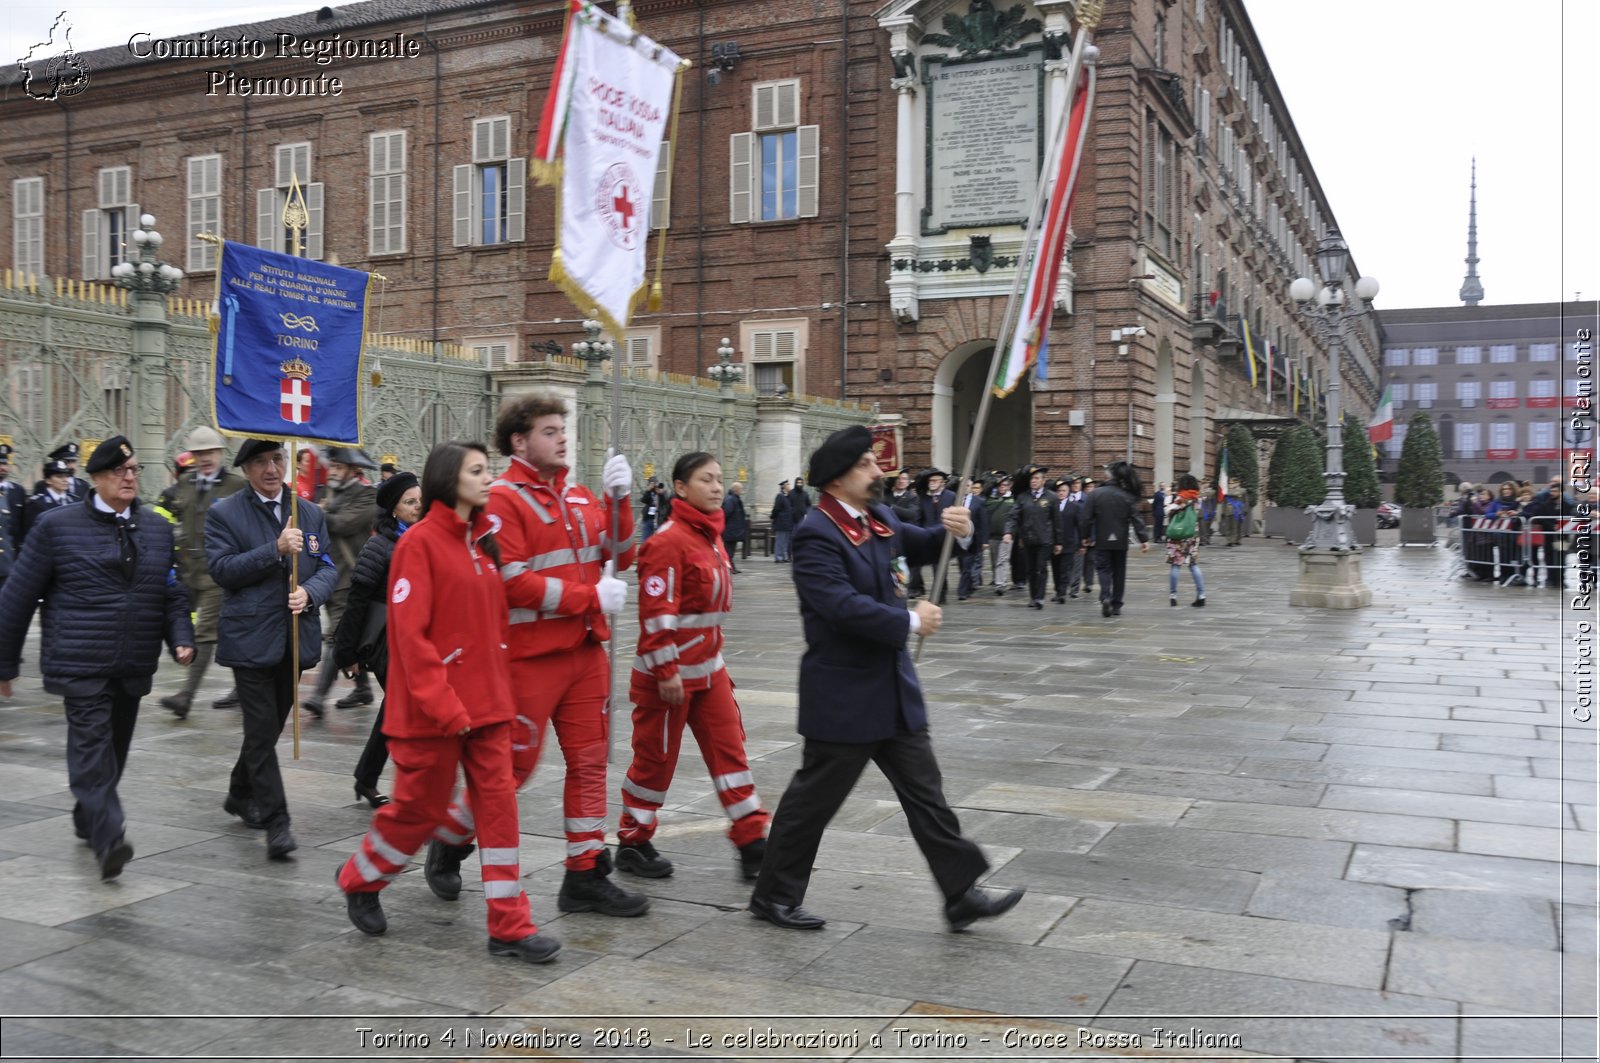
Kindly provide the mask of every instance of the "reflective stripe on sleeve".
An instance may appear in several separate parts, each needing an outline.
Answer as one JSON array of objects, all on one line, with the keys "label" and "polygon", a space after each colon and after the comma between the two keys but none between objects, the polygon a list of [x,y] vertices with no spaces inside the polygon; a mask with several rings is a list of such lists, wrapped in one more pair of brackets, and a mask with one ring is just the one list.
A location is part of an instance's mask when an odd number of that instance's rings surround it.
[{"label": "reflective stripe on sleeve", "polygon": [[519,861],[519,849],[514,847],[495,848],[491,847],[481,847],[479,851],[481,864],[488,866],[516,866]]},{"label": "reflective stripe on sleeve", "polygon": [[679,669],[679,677],[686,679],[699,679],[708,677],[723,669],[726,665],[720,652],[715,658],[702,664],[688,665],[682,665]]},{"label": "reflective stripe on sleeve", "polygon": [[501,569],[502,579],[508,581],[531,570],[526,563],[519,561],[504,564]]},{"label": "reflective stripe on sleeve", "polygon": [[486,899],[515,899],[523,892],[519,881],[487,881],[483,883]]},{"label": "reflective stripe on sleeve", "polygon": [[540,619],[540,613],[536,610],[521,608],[512,608],[509,612],[509,620],[510,624],[532,623]]},{"label": "reflective stripe on sleeve", "polygon": [[546,614],[555,613],[560,606],[561,599],[564,589],[564,581],[557,578],[552,577],[547,579],[544,596],[540,609]]},{"label": "reflective stripe on sleeve", "polygon": [[564,821],[565,833],[590,833],[604,829],[605,822],[604,817],[567,817]]},{"label": "reflective stripe on sleeve", "polygon": [[665,630],[673,630],[678,628],[680,618],[675,614],[665,614],[660,616],[647,618],[643,624],[643,628],[646,633],[655,633]]},{"label": "reflective stripe on sleeve", "polygon": [[652,810],[639,808],[625,802],[624,807],[627,814],[638,824],[647,826],[653,824],[657,818],[656,813]]},{"label": "reflective stripe on sleeve", "polygon": [[578,561],[577,553],[569,547],[534,555],[528,558],[526,563],[529,571],[540,571],[544,569],[574,564]]},{"label": "reflective stripe on sleeve", "polygon": [[376,830],[369,830],[367,837],[368,843],[377,854],[392,864],[402,867],[406,866],[410,858],[410,854],[404,853],[399,850],[386,841]]},{"label": "reflective stripe on sleeve", "polygon": [[752,793],[749,797],[734,804],[726,806],[725,811],[731,820],[737,820],[760,810],[760,801],[758,795]]},{"label": "reflective stripe on sleeve", "polygon": [[575,857],[592,850],[599,850],[605,847],[604,842],[598,839],[588,839],[578,842],[568,842],[567,847],[567,856]]},{"label": "reflective stripe on sleeve", "polygon": [[677,626],[681,628],[699,628],[719,626],[726,621],[730,614],[726,612],[712,612],[697,614],[683,614],[679,616]]},{"label": "reflective stripe on sleeve", "polygon": [[675,645],[669,645],[661,649],[638,657],[635,662],[635,668],[647,672],[666,663],[677,660],[679,656],[679,647]]}]

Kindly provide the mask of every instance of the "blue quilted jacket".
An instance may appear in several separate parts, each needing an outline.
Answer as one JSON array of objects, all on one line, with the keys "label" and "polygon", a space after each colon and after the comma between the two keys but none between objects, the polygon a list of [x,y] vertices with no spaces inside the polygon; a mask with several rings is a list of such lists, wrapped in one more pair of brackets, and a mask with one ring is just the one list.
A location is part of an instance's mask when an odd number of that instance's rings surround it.
[{"label": "blue quilted jacket", "polygon": [[0,594],[0,679],[10,680],[19,674],[22,649],[37,602],[44,599],[40,670],[45,677],[133,677],[151,675],[157,670],[163,641],[171,648],[195,645],[186,592],[175,576],[172,526],[135,499],[132,515],[137,553],[131,576],[122,566],[114,515],[94,509],[92,494],[84,500],[48,511],[34,526]]}]

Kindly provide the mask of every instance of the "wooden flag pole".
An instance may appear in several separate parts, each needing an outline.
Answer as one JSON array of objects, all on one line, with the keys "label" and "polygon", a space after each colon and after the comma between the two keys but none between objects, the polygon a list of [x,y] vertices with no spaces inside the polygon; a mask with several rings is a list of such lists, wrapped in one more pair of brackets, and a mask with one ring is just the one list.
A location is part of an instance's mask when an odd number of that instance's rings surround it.
[{"label": "wooden flag pole", "polygon": [[[1044,158],[1015,276],[1008,297],[982,397],[965,457],[954,482],[957,496],[976,475],[976,465],[994,395],[993,383],[1003,361],[1015,339],[1017,303],[1030,272],[1030,247],[1037,255],[1038,249],[1033,247],[1051,187],[1050,164],[1059,157],[1070,121],[1073,101],[1089,40],[1103,13],[1103,0],[1085,0],[1078,4],[1077,15],[1080,28],[1072,49],[1067,76],[1067,96],[1051,140],[1051,146]],[[928,600],[938,602],[943,591],[948,564],[955,540],[946,533],[942,544]],[[919,660],[927,636],[919,634],[914,659]]]},{"label": "wooden flag pole", "polygon": [[[282,212],[282,224],[292,232],[292,254],[298,258],[302,252],[301,235],[309,223],[309,216],[296,174],[291,173],[291,187]],[[300,691],[298,614],[291,612],[289,618],[291,638],[292,700],[292,759],[300,760]],[[290,473],[287,483],[289,490],[287,500],[289,508],[288,529],[298,528],[298,458],[296,441],[291,437],[289,441],[288,457]],[[298,588],[298,568],[300,551],[296,551],[289,557],[289,592],[291,597]]]}]

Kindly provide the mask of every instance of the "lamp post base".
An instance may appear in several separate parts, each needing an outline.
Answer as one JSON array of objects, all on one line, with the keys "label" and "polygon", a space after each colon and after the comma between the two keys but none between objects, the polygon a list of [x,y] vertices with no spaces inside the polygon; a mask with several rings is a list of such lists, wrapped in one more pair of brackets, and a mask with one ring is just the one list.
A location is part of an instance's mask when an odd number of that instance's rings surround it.
[{"label": "lamp post base", "polygon": [[1290,606],[1332,609],[1354,609],[1369,606],[1372,600],[1371,590],[1362,581],[1359,552],[1338,552],[1301,550],[1299,554],[1300,570],[1298,584],[1291,590],[1289,602]]}]

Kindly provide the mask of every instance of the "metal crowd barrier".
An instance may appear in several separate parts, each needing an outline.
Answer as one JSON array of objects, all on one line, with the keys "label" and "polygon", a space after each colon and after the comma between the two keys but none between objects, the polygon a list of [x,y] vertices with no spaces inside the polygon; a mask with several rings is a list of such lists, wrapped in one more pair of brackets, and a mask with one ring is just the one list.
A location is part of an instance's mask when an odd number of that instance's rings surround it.
[{"label": "metal crowd barrier", "polygon": [[1477,516],[1456,517],[1451,520],[1450,541],[1460,547],[1459,571],[1461,576],[1501,585],[1562,586],[1570,559],[1576,559],[1576,539],[1583,532],[1585,521],[1567,516],[1545,516],[1529,518],[1516,515],[1491,517]]}]

